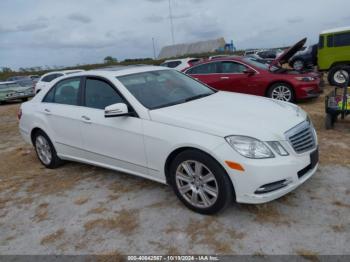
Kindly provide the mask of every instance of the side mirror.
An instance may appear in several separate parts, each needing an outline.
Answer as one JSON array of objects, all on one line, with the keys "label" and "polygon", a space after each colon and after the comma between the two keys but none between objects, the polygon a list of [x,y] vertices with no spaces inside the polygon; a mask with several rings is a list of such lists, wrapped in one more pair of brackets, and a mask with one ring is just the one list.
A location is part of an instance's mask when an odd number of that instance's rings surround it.
[{"label": "side mirror", "polygon": [[129,113],[127,105],[124,103],[118,103],[105,107],[104,114],[106,118],[113,117],[125,116],[129,115]]},{"label": "side mirror", "polygon": [[256,73],[253,69],[249,68],[247,68],[247,69],[243,71],[243,73],[249,75],[247,76],[251,76],[255,74]]}]

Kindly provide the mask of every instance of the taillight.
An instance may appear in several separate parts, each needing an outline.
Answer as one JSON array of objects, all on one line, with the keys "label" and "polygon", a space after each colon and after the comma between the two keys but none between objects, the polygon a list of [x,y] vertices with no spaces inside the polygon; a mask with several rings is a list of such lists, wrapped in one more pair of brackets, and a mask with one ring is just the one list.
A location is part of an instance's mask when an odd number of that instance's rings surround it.
[{"label": "taillight", "polygon": [[17,113],[17,117],[19,121],[20,120],[22,115],[22,110],[20,107]]}]

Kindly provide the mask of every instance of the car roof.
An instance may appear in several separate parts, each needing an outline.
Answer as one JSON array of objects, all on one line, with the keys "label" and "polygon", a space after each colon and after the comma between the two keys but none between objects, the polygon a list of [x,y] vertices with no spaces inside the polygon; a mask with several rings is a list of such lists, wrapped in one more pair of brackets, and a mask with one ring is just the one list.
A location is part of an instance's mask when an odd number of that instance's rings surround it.
[{"label": "car roof", "polygon": [[320,33],[322,34],[334,33],[346,31],[350,31],[350,26],[346,26],[348,27],[341,27],[330,29],[325,30]]},{"label": "car roof", "polygon": [[65,74],[75,72],[82,72],[86,70],[80,69],[76,69],[74,70],[66,70],[52,71],[48,72],[43,75],[42,76],[42,77],[52,74]]},{"label": "car roof", "polygon": [[154,71],[165,70],[175,70],[169,68],[158,66],[139,66],[134,66],[115,67],[107,68],[103,68],[86,71],[83,71],[76,74],[73,76],[87,76],[91,75],[109,77],[117,77],[122,76],[139,73]]},{"label": "car roof", "polygon": [[17,84],[17,82],[13,81],[5,81],[1,82],[0,80],[0,85],[7,84]]}]

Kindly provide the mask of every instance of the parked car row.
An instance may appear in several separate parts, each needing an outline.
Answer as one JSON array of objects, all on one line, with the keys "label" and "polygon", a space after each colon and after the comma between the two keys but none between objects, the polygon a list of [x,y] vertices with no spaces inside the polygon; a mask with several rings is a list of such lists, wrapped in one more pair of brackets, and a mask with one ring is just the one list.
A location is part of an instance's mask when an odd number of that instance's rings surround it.
[{"label": "parked car row", "polygon": [[304,39],[286,51],[274,60],[273,64],[267,64],[249,56],[247,57],[234,56],[230,57],[220,57],[215,59],[207,60],[196,64],[182,71],[183,72],[204,83],[218,90],[236,92],[249,94],[269,97],[275,99],[290,102],[303,99],[318,97],[321,92],[319,87],[320,77],[315,73],[303,73],[293,70],[283,69],[280,65],[286,63],[305,43],[307,39]]},{"label": "parked car row", "polygon": [[6,102],[9,101],[18,100],[27,101],[30,96],[31,98],[34,94],[32,86],[22,86],[18,83],[14,81],[7,81],[5,82],[0,82],[0,103]]}]

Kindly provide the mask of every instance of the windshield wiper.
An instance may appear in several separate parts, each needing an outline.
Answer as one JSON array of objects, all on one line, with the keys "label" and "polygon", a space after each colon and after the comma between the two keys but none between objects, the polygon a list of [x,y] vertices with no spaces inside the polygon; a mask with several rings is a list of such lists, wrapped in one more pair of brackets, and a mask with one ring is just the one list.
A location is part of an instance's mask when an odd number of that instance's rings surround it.
[{"label": "windshield wiper", "polygon": [[186,100],[185,98],[185,102],[186,102],[198,99],[204,97],[211,95],[213,93],[204,93],[206,94],[202,94],[187,98]]}]

